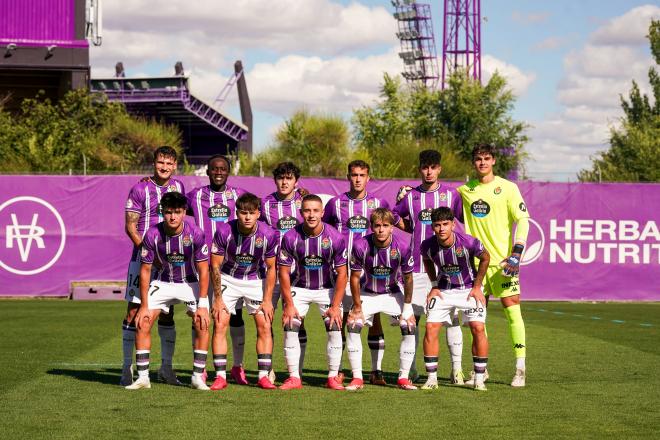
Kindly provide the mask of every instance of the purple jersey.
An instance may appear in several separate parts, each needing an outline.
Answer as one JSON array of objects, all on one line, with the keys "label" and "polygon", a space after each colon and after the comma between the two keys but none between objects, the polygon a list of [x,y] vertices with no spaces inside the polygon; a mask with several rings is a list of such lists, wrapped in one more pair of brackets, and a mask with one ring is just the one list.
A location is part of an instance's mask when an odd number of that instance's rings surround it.
[{"label": "purple jersey", "polygon": [[[348,251],[348,258],[351,262],[351,255],[355,239],[366,236],[370,229],[370,216],[373,210],[380,207],[389,209],[390,208],[387,202],[374,196],[367,194],[363,199],[357,199],[351,198],[348,192],[342,194],[331,199],[326,205],[324,211],[323,221],[335,227],[344,237]],[[395,212],[395,225],[399,220],[399,216]]]},{"label": "purple jersey", "polygon": [[206,186],[195,188],[186,195],[189,207],[192,210],[196,225],[205,233],[206,239],[209,246],[213,242],[213,238],[219,225],[227,222],[236,218],[235,209],[235,203],[236,199],[246,192],[242,189],[233,187],[226,185],[224,191],[216,192],[211,189],[209,184]]},{"label": "purple jersey", "polygon": [[266,272],[265,258],[276,257],[279,240],[279,233],[263,222],[258,221],[255,232],[248,236],[242,235],[238,229],[238,220],[233,220],[227,223],[223,223],[219,225],[213,239],[212,253],[224,256],[224,260],[221,268],[221,272],[235,278],[246,280],[256,280],[265,278]]},{"label": "purple jersey", "polygon": [[125,211],[138,213],[140,216],[138,222],[137,229],[140,236],[144,239],[147,230],[163,220],[162,214],[160,206],[160,201],[163,195],[168,192],[177,192],[184,193],[184,184],[173,178],[165,185],[159,186],[150,178],[149,180],[135,184],[131,189],[128,196],[125,207]]},{"label": "purple jersey", "polygon": [[303,225],[299,225],[287,232],[282,240],[278,260],[279,265],[291,266],[295,261],[295,271],[292,276],[291,285],[315,290],[334,287],[334,269],[347,264],[347,254],[343,237],[338,231],[328,224],[323,224],[323,230],[319,235],[312,237],[306,235],[303,229]]},{"label": "purple jersey", "polygon": [[263,199],[260,219],[272,227],[279,230],[282,236],[289,230],[302,223],[302,218],[300,211],[302,197],[296,190],[293,199],[289,200],[280,200],[275,192],[270,194]]},{"label": "purple jersey", "polygon": [[402,279],[402,274],[413,272],[413,260],[407,240],[393,236],[390,245],[383,248],[377,247],[374,243],[374,237],[372,233],[365,237],[357,239],[354,244],[350,270],[355,271],[363,270],[361,281],[362,288],[367,292],[380,294],[401,293],[398,282]]},{"label": "purple jersey", "polygon": [[149,228],[142,243],[141,258],[142,263],[151,264],[158,260],[160,268],[153,279],[165,282],[182,283],[198,282],[198,274],[196,269],[195,262],[208,260],[208,246],[205,239],[204,233],[191,222],[185,221],[182,232],[174,236],[167,236],[162,222]]},{"label": "purple jersey", "polygon": [[443,185],[439,184],[437,189],[432,191],[425,191],[419,186],[413,189],[401,200],[396,204],[394,211],[402,218],[409,218],[413,232],[411,239],[412,254],[414,258],[414,272],[419,273],[423,273],[424,269],[420,253],[421,243],[426,239],[433,236],[433,232],[431,218],[431,211],[436,208],[441,207],[449,207],[452,211],[456,219],[463,223],[462,204],[462,200],[456,190]]},{"label": "purple jersey", "polygon": [[477,272],[474,265],[474,258],[480,256],[484,250],[482,243],[474,237],[455,231],[454,234],[455,239],[453,246],[446,248],[441,246],[437,238],[433,236],[425,240],[421,246],[421,252],[424,259],[431,260],[435,264],[437,275],[438,285],[441,290],[454,289],[463,289],[472,288],[475,277]]}]

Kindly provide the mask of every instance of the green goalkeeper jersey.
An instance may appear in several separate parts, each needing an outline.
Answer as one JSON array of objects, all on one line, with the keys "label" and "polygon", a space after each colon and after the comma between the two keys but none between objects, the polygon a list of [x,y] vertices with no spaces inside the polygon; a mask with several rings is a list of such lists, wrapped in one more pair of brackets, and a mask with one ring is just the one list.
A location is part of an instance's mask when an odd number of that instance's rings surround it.
[{"label": "green goalkeeper jersey", "polygon": [[527,207],[516,184],[496,175],[492,182],[482,185],[478,180],[474,179],[459,187],[458,191],[463,200],[464,222],[467,232],[481,241],[490,254],[490,266],[496,266],[510,254],[513,240],[513,224],[522,218],[529,218]]}]

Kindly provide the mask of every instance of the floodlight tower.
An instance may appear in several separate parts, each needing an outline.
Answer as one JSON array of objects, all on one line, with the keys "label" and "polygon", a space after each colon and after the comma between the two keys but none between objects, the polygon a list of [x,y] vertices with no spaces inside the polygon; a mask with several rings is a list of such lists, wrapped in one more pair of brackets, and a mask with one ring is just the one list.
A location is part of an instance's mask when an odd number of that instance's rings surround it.
[{"label": "floodlight tower", "polygon": [[465,70],[469,76],[476,80],[481,81],[481,17],[480,0],[444,0],[444,22],[442,76],[442,89],[446,86],[449,75],[460,68]]},{"label": "floodlight tower", "polygon": [[401,49],[399,56],[403,59],[404,67],[402,75],[409,84],[419,85],[432,89],[436,89],[439,79],[439,70],[432,21],[430,5],[418,3],[412,0],[391,0],[392,4],[395,8],[394,17],[397,21],[397,37],[400,41]]}]

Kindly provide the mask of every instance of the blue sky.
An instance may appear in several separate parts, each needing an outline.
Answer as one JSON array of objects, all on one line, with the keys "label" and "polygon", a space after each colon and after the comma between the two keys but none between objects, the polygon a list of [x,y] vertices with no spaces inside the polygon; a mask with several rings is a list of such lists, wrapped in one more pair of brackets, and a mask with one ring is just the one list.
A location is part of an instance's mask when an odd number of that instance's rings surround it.
[{"label": "blue sky", "polygon": [[[111,75],[116,61],[123,61],[129,75],[169,74],[175,61],[182,59],[197,95],[213,101],[232,72],[234,59],[242,59],[255,114],[255,145],[257,152],[268,145],[276,128],[297,108],[339,113],[349,118],[353,108],[374,103],[383,72],[397,73],[400,69],[391,2],[378,0],[280,0],[276,2],[261,0],[170,0],[165,3],[156,0],[104,1],[104,43],[91,51],[93,77]],[[646,72],[652,63],[645,36],[651,18],[660,19],[660,7],[649,1],[615,0],[606,1],[586,0],[482,0],[482,61],[485,78],[496,69],[507,78],[518,99],[513,116],[530,124],[528,150],[532,159],[527,165],[527,173],[536,180],[575,180],[575,172],[589,164],[589,156],[607,147],[608,128],[620,115],[618,94],[626,93],[634,77],[647,89]],[[432,4],[437,45],[441,52],[442,0],[425,2]],[[234,92],[222,110],[236,117],[238,113]]]}]

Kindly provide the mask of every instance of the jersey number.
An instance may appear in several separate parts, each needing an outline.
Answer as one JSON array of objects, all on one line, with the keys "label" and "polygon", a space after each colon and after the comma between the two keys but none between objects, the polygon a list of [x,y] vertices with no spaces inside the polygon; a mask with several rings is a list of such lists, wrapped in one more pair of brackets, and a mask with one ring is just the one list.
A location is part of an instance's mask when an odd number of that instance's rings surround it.
[{"label": "jersey number", "polygon": [[151,291],[149,292],[149,296],[151,296],[155,293],[160,289],[159,286],[155,285],[153,285]]},{"label": "jersey number", "polygon": [[433,309],[436,303],[436,297],[433,297],[429,300],[427,309]]}]

